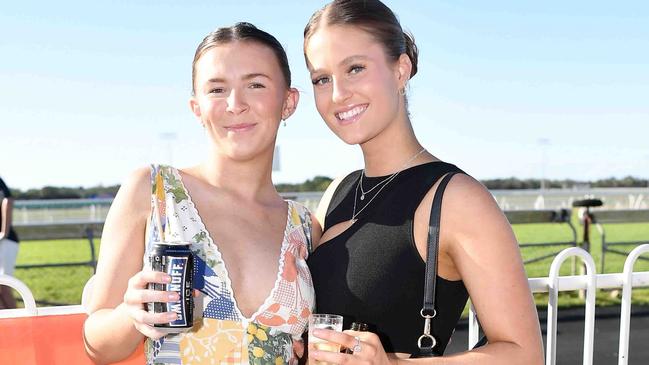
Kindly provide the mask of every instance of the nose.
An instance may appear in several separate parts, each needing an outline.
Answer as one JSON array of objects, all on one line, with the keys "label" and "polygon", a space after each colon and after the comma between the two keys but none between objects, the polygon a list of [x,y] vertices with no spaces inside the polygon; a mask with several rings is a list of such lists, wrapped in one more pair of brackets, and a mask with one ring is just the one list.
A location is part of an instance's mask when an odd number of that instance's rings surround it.
[{"label": "nose", "polygon": [[248,109],[248,106],[243,92],[235,89],[232,89],[229,94],[227,98],[227,106],[226,111],[235,114],[239,114],[243,112]]},{"label": "nose", "polygon": [[346,101],[352,94],[344,80],[334,80],[333,83],[332,100],[334,103],[338,103]]}]

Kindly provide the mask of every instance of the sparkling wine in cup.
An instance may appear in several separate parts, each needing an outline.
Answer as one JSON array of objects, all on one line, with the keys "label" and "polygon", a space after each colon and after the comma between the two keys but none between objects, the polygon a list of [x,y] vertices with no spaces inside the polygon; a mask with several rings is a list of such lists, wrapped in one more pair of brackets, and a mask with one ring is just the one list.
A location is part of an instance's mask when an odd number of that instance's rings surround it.
[{"label": "sparkling wine in cup", "polygon": [[[340,345],[335,343],[329,342],[312,335],[312,329],[326,329],[338,331],[342,331],[343,323],[343,317],[339,315],[329,314],[312,314],[309,318],[309,329],[308,338],[309,342],[313,344],[316,349],[324,351],[339,352],[340,350]],[[334,365],[329,363],[321,361],[316,361],[309,357],[309,365]]]}]

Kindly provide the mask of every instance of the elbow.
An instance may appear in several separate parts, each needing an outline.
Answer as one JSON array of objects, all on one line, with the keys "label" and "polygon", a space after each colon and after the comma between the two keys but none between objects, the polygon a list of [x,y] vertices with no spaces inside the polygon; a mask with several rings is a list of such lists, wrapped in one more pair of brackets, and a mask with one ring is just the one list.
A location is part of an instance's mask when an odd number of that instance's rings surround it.
[{"label": "elbow", "polygon": [[132,344],[124,339],[122,336],[118,336],[114,331],[112,332],[103,328],[101,323],[97,323],[96,318],[91,314],[86,320],[83,326],[82,332],[84,349],[88,358],[92,360],[94,364],[100,365],[109,364],[123,360],[133,353],[137,347],[138,343]]},{"label": "elbow", "polygon": [[545,364],[544,349],[541,338],[539,341],[535,341],[530,343],[526,346],[521,346],[520,350],[521,352],[523,361],[520,363],[527,365],[541,365]]},{"label": "elbow", "polygon": [[82,334],[84,346],[84,349],[88,358],[92,360],[94,364],[99,365],[109,364],[111,359],[108,359],[101,349],[98,345],[92,330],[93,326],[91,322],[92,322],[92,314],[86,320],[83,325]]}]

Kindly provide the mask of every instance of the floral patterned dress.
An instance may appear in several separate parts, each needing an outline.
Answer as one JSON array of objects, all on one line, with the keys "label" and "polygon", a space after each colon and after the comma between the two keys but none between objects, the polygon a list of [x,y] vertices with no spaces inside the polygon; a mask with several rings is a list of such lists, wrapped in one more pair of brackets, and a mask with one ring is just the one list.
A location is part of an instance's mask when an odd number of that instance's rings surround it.
[{"label": "floral patterned dress", "polygon": [[250,318],[246,318],[237,307],[228,273],[216,242],[209,235],[185,187],[177,170],[171,167],[154,165],[151,170],[152,186],[152,207],[157,206],[157,212],[152,209],[151,220],[148,226],[144,260],[146,266],[152,243],[164,236],[167,241],[189,241],[194,255],[194,287],[202,294],[195,299],[194,316],[194,326],[190,331],[177,334],[169,334],[158,340],[147,339],[145,345],[146,364],[296,364],[292,348],[293,340],[299,340],[306,329],[308,318],[314,307],[314,291],[306,260],[311,244],[311,220],[309,210],[296,202],[288,201],[287,222],[281,249],[277,279],[269,296],[257,311]]}]

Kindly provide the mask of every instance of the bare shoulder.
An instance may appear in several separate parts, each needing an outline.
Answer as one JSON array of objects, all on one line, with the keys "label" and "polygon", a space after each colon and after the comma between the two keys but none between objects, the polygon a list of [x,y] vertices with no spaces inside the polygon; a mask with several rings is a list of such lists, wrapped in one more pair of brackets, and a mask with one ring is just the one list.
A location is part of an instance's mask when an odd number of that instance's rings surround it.
[{"label": "bare shoulder", "polygon": [[[484,185],[469,175],[463,174],[455,174],[449,183],[445,193],[445,201],[449,201],[453,204],[458,204],[467,209],[472,209],[472,207],[479,208],[481,204],[492,205],[497,206],[494,198]],[[470,203],[465,205],[460,203]]]},{"label": "bare shoulder", "polygon": [[134,213],[139,213],[148,214],[150,209],[151,183],[151,170],[149,166],[139,168],[131,172],[124,181],[115,197],[114,204],[125,204],[129,206],[128,210]]},{"label": "bare shoulder", "polygon": [[463,174],[457,174],[450,181],[444,194],[442,222],[442,234],[449,244],[447,247],[450,254],[458,253],[457,249],[465,253],[469,250],[475,249],[481,251],[487,249],[492,249],[494,245],[504,244],[510,246],[516,243],[511,227],[495,199],[485,186],[470,176]]},{"label": "bare shoulder", "polygon": [[445,212],[451,216],[455,216],[459,219],[465,220],[473,220],[473,223],[477,223],[493,215],[504,218],[502,212],[493,196],[484,185],[472,177],[464,174],[456,174],[449,183],[444,194],[444,199],[443,201]]},{"label": "bare shoulder", "polygon": [[318,221],[320,226],[324,227],[324,222],[327,211],[332,198],[337,188],[342,181],[348,175],[344,175],[336,178],[331,182],[325,191],[317,207],[315,217]]},{"label": "bare shoulder", "polygon": [[518,249],[517,242],[510,225],[495,199],[486,187],[472,177],[462,174],[457,174],[450,182],[444,195],[441,234],[446,239],[448,252],[460,271],[465,258],[477,255],[483,258],[490,257],[493,253],[498,253],[503,257],[518,258]]}]

